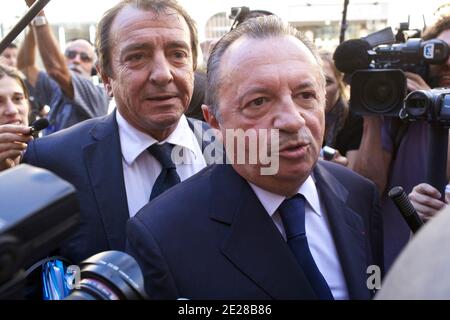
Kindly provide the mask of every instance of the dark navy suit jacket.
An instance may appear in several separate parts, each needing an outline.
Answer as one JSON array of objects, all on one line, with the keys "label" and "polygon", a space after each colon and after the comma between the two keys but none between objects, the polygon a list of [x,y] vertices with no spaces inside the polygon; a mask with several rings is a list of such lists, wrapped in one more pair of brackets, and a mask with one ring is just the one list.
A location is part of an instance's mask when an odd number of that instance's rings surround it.
[{"label": "dark navy suit jacket", "polygon": [[[144,274],[146,291],[152,298],[161,299],[313,299],[317,298],[284,239],[247,182],[229,165],[215,165],[208,167],[184,182],[174,187],[144,207],[127,225],[127,251],[136,258]],[[341,166],[326,162],[319,162],[314,169],[314,175],[321,200],[325,205],[331,229],[351,299],[370,299],[372,294],[367,287],[367,266],[376,264],[382,267],[382,230],[377,191],[374,184]]]},{"label": "dark navy suit jacket", "polygon": [[61,248],[61,254],[76,263],[96,253],[107,250],[125,250],[125,226],[129,216],[126,194],[123,175],[122,158],[117,124],[114,112],[110,115],[85,121],[67,129],[33,141],[28,146],[23,161],[32,165],[50,170],[62,178],[73,184],[77,190],[77,194],[80,205],[81,223],[78,230]]},{"label": "dark navy suit jacket", "polygon": [[[38,139],[29,143],[23,162],[50,170],[62,178],[73,184],[76,189],[80,207],[80,226],[77,232],[61,246],[59,254],[69,258],[74,263],[78,263],[94,254],[107,250],[125,250],[125,228],[129,215],[126,192],[123,175],[122,156],[115,111],[109,115],[84,121],[69,128]],[[188,123],[203,151],[215,139],[204,132],[210,127],[205,123],[194,119],[188,118]],[[203,131],[196,132],[193,125],[197,121]],[[214,159],[205,158],[207,164]]]}]

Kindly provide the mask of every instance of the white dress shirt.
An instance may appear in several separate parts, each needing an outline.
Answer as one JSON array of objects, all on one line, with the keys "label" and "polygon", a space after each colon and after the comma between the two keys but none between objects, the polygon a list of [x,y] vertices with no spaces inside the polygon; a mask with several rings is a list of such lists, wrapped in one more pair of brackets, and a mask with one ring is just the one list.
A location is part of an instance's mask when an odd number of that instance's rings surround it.
[{"label": "white dress shirt", "polygon": [[[119,112],[116,112],[116,118],[118,125],[122,156],[122,162],[125,186],[130,217],[133,217],[144,205],[148,203],[153,186],[162,169],[161,165],[146,149],[158,141],[150,136],[138,130],[131,125],[121,116]],[[206,167],[206,163],[203,157],[202,151],[194,134],[190,128],[185,115],[180,118],[176,128],[169,137],[159,144],[167,142],[181,147],[183,151],[183,164],[176,163],[176,169],[181,181],[185,180]]]},{"label": "white dress shirt", "polygon": [[[303,195],[306,199],[305,210],[305,228],[309,246],[311,253],[318,268],[324,277],[333,295],[334,299],[338,300],[349,299],[348,291],[342,269],[326,215],[325,209],[320,201],[318,192],[313,179],[310,175],[299,189],[298,193]],[[253,184],[249,183],[261,203],[272,219],[285,240],[286,240],[285,230],[280,216],[277,210],[286,197],[272,193]]]}]

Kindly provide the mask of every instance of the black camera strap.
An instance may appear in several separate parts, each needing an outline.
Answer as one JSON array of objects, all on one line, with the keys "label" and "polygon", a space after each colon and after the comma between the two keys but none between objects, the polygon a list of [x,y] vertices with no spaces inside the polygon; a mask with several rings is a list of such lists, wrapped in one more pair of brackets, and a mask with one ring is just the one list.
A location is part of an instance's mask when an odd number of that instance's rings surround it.
[{"label": "black camera strap", "polygon": [[51,256],[53,257],[48,257],[40,260],[28,268],[25,272],[25,277],[27,277],[28,276],[38,268],[43,266],[46,263],[53,260],[60,260],[67,264],[67,265],[71,265],[72,264],[71,261],[64,257],[60,256]]}]

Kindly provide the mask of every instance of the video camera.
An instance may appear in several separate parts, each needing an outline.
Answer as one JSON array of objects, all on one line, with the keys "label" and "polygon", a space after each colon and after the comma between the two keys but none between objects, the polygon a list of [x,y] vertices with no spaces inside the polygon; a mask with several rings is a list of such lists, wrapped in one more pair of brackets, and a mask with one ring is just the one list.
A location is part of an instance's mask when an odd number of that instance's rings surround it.
[{"label": "video camera", "polygon": [[438,89],[412,91],[406,98],[404,102],[404,106],[400,114],[401,117],[408,117],[409,120],[425,120],[432,124],[445,127],[450,127],[450,88],[440,88]]},{"label": "video camera", "polygon": [[273,13],[265,10],[250,10],[250,8],[245,6],[241,6],[243,7],[232,7],[231,10],[229,17],[230,19],[234,20],[231,27],[230,31],[232,30],[245,21],[251,18],[255,18],[261,16],[273,15]]},{"label": "video camera", "polygon": [[[0,241],[0,299],[22,299],[26,297],[25,288],[27,277],[32,270],[48,259],[39,260],[48,255],[58,247],[60,243],[75,231],[79,222],[79,207],[75,189],[72,185],[46,170],[22,164],[13,168],[0,173]],[[146,299],[143,287],[143,277],[138,265],[132,257],[122,252],[116,251],[106,251],[93,256],[82,262],[79,267],[70,265],[80,272],[73,277],[75,290],[66,298],[70,300],[87,300]]]},{"label": "video camera", "polygon": [[[387,28],[362,38],[349,40],[338,46],[333,56],[337,68],[347,74],[351,74],[350,108],[354,113],[362,115],[373,114],[379,114],[389,116],[399,116],[407,91],[406,78],[404,72],[412,72],[420,75],[425,81],[429,82],[429,64],[442,64],[448,59],[449,49],[446,43],[439,39],[432,39],[424,42],[419,38],[410,38],[402,43],[395,43],[396,39],[405,39],[398,34],[395,39],[391,28]],[[404,25],[398,32],[406,32]]]}]

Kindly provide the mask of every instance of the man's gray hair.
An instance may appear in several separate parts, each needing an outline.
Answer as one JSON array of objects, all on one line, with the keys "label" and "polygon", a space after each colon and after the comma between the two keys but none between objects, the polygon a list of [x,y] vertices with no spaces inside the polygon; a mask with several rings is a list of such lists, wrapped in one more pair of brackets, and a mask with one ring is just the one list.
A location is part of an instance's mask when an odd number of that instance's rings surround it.
[{"label": "man's gray hair", "polygon": [[207,69],[207,85],[205,103],[209,106],[210,110],[217,119],[221,121],[219,110],[219,102],[218,95],[221,84],[220,65],[221,59],[228,48],[237,40],[242,37],[257,39],[264,39],[274,37],[293,36],[301,41],[311,52],[320,67],[320,74],[323,84],[323,88],[325,88],[325,79],[322,68],[322,61],[314,44],[305,37],[305,35],[293,27],[284,22],[277,16],[272,15],[253,18],[248,20],[222,37],[214,47],[208,60]]}]

